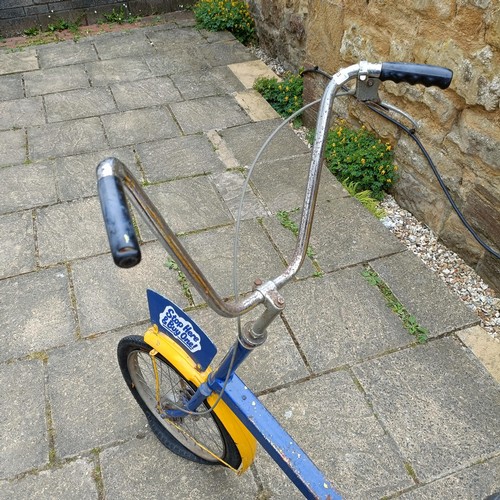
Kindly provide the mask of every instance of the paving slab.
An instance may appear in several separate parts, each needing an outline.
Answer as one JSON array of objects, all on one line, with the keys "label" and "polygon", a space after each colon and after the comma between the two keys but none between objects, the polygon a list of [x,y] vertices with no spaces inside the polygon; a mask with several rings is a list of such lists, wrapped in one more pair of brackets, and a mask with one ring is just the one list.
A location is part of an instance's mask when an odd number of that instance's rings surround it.
[{"label": "paving slab", "polygon": [[0,76],[0,101],[18,99],[24,97],[24,90],[23,86],[22,75],[19,74]]},{"label": "paving slab", "polygon": [[101,117],[110,145],[114,147],[124,146],[143,142],[176,137],[181,135],[179,128],[171,115],[167,109],[162,107],[140,109],[105,115]]},{"label": "paving slab", "polygon": [[[291,211],[303,207],[304,198],[311,159],[310,153],[290,158],[258,163],[255,167],[251,179],[251,184],[258,192],[271,213],[275,214],[280,211]],[[341,185],[327,169],[323,168],[322,177],[318,194],[318,202],[322,203],[347,196]]]},{"label": "paving slab", "polygon": [[222,129],[244,124],[250,121],[248,115],[242,110],[233,97],[227,96],[217,96],[181,102],[171,104],[170,107],[184,134],[193,134],[201,132],[205,132],[214,129]]},{"label": "paving slab", "polygon": [[[37,51],[40,68],[49,68],[59,66],[66,66],[84,63],[98,60],[97,52],[90,40],[81,40],[76,42],[72,41],[61,42],[56,44],[50,44],[38,47]],[[38,68],[29,68],[33,70]]]},{"label": "paving slab", "polygon": [[144,56],[144,60],[150,69],[151,73],[155,76],[166,76],[186,72],[191,72],[206,70],[211,67],[200,52],[198,46],[181,45],[177,47],[171,47],[162,51],[161,55]]},{"label": "paving slab", "polygon": [[105,86],[113,83],[117,83],[129,81],[135,81],[153,76],[148,66],[143,58],[130,58],[125,57],[117,59],[112,59],[103,61],[91,62],[85,64],[86,69],[90,79],[92,86]]},{"label": "paving slab", "polygon": [[25,212],[13,213],[9,215],[0,216],[0,238],[2,241],[0,248],[0,279],[6,277],[27,272],[34,270],[36,264],[35,259],[35,243],[34,239],[32,215],[30,210]]},{"label": "paving slab", "polygon": [[72,342],[75,338],[76,328],[69,290],[69,278],[65,267],[61,266],[13,277],[0,281],[0,295],[3,299],[0,303],[0,326],[4,332],[8,332],[4,340],[4,347],[0,354],[0,361],[7,360]]},{"label": "paving slab", "polygon": [[0,497],[5,499],[10,498],[37,498],[41,499],[58,498],[77,498],[81,500],[98,500],[99,497],[96,485],[93,479],[94,465],[86,459],[78,459],[59,468],[50,469],[41,471],[36,474],[28,475],[19,480],[14,482],[0,481]]},{"label": "paving slab", "polygon": [[90,83],[83,64],[78,65],[71,65],[71,67],[57,67],[28,72],[23,75],[26,91],[28,97],[84,88],[89,87]]},{"label": "paving slab", "polygon": [[33,160],[44,158],[50,158],[88,152],[97,149],[109,148],[100,119],[97,117],[92,117],[76,120],[47,124],[43,126],[28,128],[28,145],[30,158]]},{"label": "paving slab", "polygon": [[[240,163],[241,166],[250,165],[254,160],[258,152],[268,137],[278,126],[282,124],[282,120],[272,120],[268,121],[262,121],[220,131],[220,134],[236,158]],[[261,161],[268,160],[275,160],[303,154],[310,153],[309,148],[295,134],[290,128],[285,126],[276,136],[270,144],[261,158]]]},{"label": "paving slab", "polygon": [[41,267],[78,258],[87,257],[109,251],[109,246],[104,224],[96,224],[102,214],[98,197],[73,201],[36,210],[36,226],[39,260]]},{"label": "paving slab", "polygon": [[361,275],[362,268],[356,267],[321,277],[308,279],[294,284],[283,291],[286,302],[284,314],[304,353],[313,370],[319,372],[355,362],[414,342],[414,338],[404,329],[399,319],[386,306],[383,298],[376,288],[370,286]]},{"label": "paving slab", "polygon": [[434,498],[438,498],[442,500],[456,500],[485,499],[491,495],[497,496],[500,489],[500,457],[496,457],[491,459],[464,469],[454,474],[415,489],[398,497],[405,500],[422,500]]},{"label": "paving slab", "polygon": [[493,338],[481,326],[477,325],[457,332],[458,338],[470,349],[486,368],[493,378],[500,384],[500,343]]},{"label": "paving slab", "polygon": [[[215,466],[209,467],[188,462],[172,454],[149,434],[145,437],[128,442],[121,446],[107,449],[100,454],[100,460],[107,500],[134,500],[138,498],[160,498],[166,495],[171,498],[203,498],[217,500],[231,500],[235,498],[257,498],[258,487],[251,473],[239,477],[227,468]],[[123,470],[127,471],[126,482],[123,477]]]},{"label": "paving slab", "polygon": [[0,130],[5,130],[13,128],[20,128],[28,126],[40,125],[45,123],[45,116],[44,116],[42,99],[39,97],[34,97],[7,101],[0,101]]},{"label": "paving slab", "polygon": [[278,113],[270,105],[256,90],[246,90],[235,93],[234,97],[238,103],[250,117],[254,121],[261,121],[275,119],[279,117]]},{"label": "paving slab", "polygon": [[149,316],[146,297],[146,289],[151,288],[161,293],[165,289],[169,289],[169,297],[181,307],[185,307],[189,304],[177,280],[176,274],[168,271],[165,265],[167,258],[166,254],[159,244],[150,244],[141,246],[142,256],[142,262],[133,269],[121,269],[114,265],[111,255],[107,254],[76,262],[72,264],[72,275],[81,335],[85,337],[93,334],[110,330],[148,320]]},{"label": "paving slab", "polygon": [[152,183],[184,177],[224,170],[224,166],[218,157],[206,135],[198,134],[140,144],[137,147],[137,152],[144,170],[147,181]]},{"label": "paving slab", "polygon": [[260,60],[254,60],[245,62],[232,64],[228,65],[228,67],[242,83],[247,89],[252,89],[256,79],[261,78],[275,78],[280,80],[270,67]]},{"label": "paving slab", "polygon": [[206,43],[205,39],[200,31],[187,28],[172,28],[172,29],[147,32],[147,37],[152,45],[161,52],[163,48],[171,49],[173,45],[178,46],[187,45],[192,46],[198,44]]},{"label": "paving slab", "polygon": [[437,335],[475,324],[480,320],[467,306],[452,295],[443,281],[429,270],[424,264],[409,251],[405,251],[370,263],[371,266],[391,289],[396,296],[417,319],[420,324],[429,330],[429,335]]},{"label": "paving slab", "polygon": [[166,77],[159,77],[138,81],[115,84],[111,86],[111,91],[119,109],[123,111],[140,108],[152,107],[182,100],[180,93],[170,78]]},{"label": "paving slab", "polygon": [[52,162],[48,161],[6,167],[1,170],[2,178],[2,183],[0,183],[0,213],[6,213],[30,208],[42,205],[55,203],[57,199],[54,174]]},{"label": "paving slab", "polygon": [[324,203],[320,203],[317,207],[310,241],[322,270],[326,272],[400,252],[406,248],[384,226],[355,199],[349,197],[332,199]]},{"label": "paving slab", "polygon": [[[190,232],[216,226],[231,224],[233,220],[232,216],[222,201],[214,185],[207,176],[198,176],[154,185],[145,187],[145,191],[163,216],[174,232]],[[141,230],[141,237],[145,240],[150,240],[154,238],[153,232],[147,228],[141,219],[139,226]]]},{"label": "paving slab", "polygon": [[155,49],[143,30],[134,30],[122,32],[106,34],[102,36],[94,37],[93,43],[97,52],[99,59],[104,60],[128,57],[140,56],[155,53]]},{"label": "paving slab", "polygon": [[[266,343],[252,354],[238,372],[241,379],[254,391],[263,391],[306,378],[310,374],[293,340],[282,321],[276,320],[268,329],[268,339]],[[221,317],[207,307],[201,309],[190,311],[190,315],[218,346],[218,353],[213,364],[215,366],[221,361],[224,354],[236,340],[238,332],[236,320]],[[242,324],[257,318],[257,310],[243,320]]]},{"label": "paving slab", "polygon": [[109,89],[101,88],[87,88],[46,95],[44,98],[45,107],[48,123],[57,122],[102,115],[109,113],[116,113],[118,110],[112,95]]},{"label": "paving slab", "polygon": [[245,190],[245,196],[242,203],[241,195],[245,180],[245,178],[238,170],[213,173],[210,177],[235,220],[239,217],[243,220],[258,217],[264,217],[268,215],[268,211],[248,184]]},{"label": "paving slab", "polygon": [[[184,236],[181,241],[215,289],[221,296],[228,297],[233,295],[233,282],[232,278],[233,260],[233,246],[235,231],[233,225]],[[266,237],[262,228],[254,220],[242,221],[240,237],[239,274],[240,292],[247,292],[251,289],[255,279],[260,277],[263,281],[278,276],[284,269],[284,264],[279,257],[271,243]],[[194,300],[200,303],[199,296]]]},{"label": "paving slab", "polygon": [[[397,490],[412,486],[414,482],[405,469],[403,460],[389,436],[381,425],[348,372],[340,371],[307,381],[262,397],[264,403],[285,429],[289,432],[345,498],[356,498],[371,499],[384,497]],[[266,454],[259,453],[256,463],[257,472],[269,497],[280,499],[301,498],[300,493]]]},{"label": "paving slab", "polygon": [[201,54],[210,66],[214,67],[219,66],[225,66],[236,63],[255,60],[258,59],[251,51],[236,40],[231,40],[227,41],[223,41],[217,42],[200,46],[199,50]]},{"label": "paving slab", "polygon": [[39,69],[39,65],[35,48],[27,48],[23,49],[19,49],[11,52],[3,50],[0,53],[0,75],[16,73],[21,73],[27,71]]},{"label": "paving slab", "polygon": [[211,68],[193,72],[183,72],[172,74],[171,78],[176,85],[185,100],[232,93],[241,90],[244,88],[239,79],[235,77],[227,67],[223,66],[221,67]]},{"label": "paving slab", "polygon": [[[47,429],[45,417],[44,367],[42,361],[35,359],[0,365],[0,407],[3,417],[0,421],[0,433],[4,437],[0,454],[0,479],[9,478],[26,470],[41,466],[48,462],[49,454],[49,446]],[[2,495],[2,486],[0,481],[0,495]]]},{"label": "paving slab", "polygon": [[60,201],[68,201],[97,195],[96,169],[97,165],[103,160],[108,157],[115,157],[122,161],[133,174],[141,181],[143,176],[137,166],[133,148],[123,148],[109,149],[78,155],[54,159],[53,165],[57,196]]},{"label": "paving slab", "polygon": [[51,413],[54,430],[55,449],[57,458],[71,457],[98,447],[112,444],[120,440],[126,440],[135,435],[144,428],[143,413],[133,399],[122,377],[116,361],[116,347],[119,340],[126,334],[138,334],[144,330],[131,328],[126,332],[121,332],[105,335],[79,342],[74,345],[50,351],[47,368],[50,382],[48,391],[51,407]]},{"label": "paving slab", "polygon": [[500,392],[498,386],[478,361],[454,338],[446,338],[408,349],[360,364],[353,369],[375,411],[409,463],[418,479],[426,481],[444,476],[497,454],[500,448],[500,428],[498,424],[498,413],[500,402]]},{"label": "paving slab", "polygon": [[24,162],[26,158],[26,134],[24,130],[9,130],[5,131],[0,131],[0,167],[18,164]]}]

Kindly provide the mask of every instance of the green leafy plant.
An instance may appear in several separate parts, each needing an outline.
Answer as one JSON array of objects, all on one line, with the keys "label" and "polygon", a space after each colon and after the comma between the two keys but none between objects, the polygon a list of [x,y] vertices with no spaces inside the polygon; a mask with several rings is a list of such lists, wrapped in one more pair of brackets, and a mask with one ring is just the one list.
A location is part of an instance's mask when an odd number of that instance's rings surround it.
[{"label": "green leafy plant", "polygon": [[190,287],[187,279],[185,275],[180,269],[176,262],[171,258],[169,257],[165,264],[167,268],[177,272],[177,282],[181,285],[183,292],[185,296],[188,300],[191,305],[194,301]]},{"label": "green leafy plant", "polygon": [[27,36],[29,36],[29,37],[38,35],[40,32],[40,31],[39,27],[35,26],[34,27],[26,29],[22,32]]},{"label": "green leafy plant", "polygon": [[343,186],[351,196],[358,200],[366,209],[379,219],[382,219],[386,214],[384,210],[380,206],[380,202],[371,196],[373,195],[370,190],[366,190],[360,191],[358,183],[351,182],[349,179],[345,179],[342,183]]},{"label": "green leafy plant", "polygon": [[[253,88],[265,98],[277,113],[286,118],[300,109],[303,105],[303,80],[301,76],[288,71],[280,82],[277,78],[260,77],[256,79]],[[300,125],[300,119],[296,120],[295,125]]]},{"label": "green leafy plant", "polygon": [[377,200],[381,200],[385,193],[398,179],[398,168],[393,162],[393,153],[391,144],[383,141],[373,133],[367,130],[364,126],[356,130],[346,126],[345,121],[341,120],[333,130],[329,131],[325,151],[325,158],[328,168],[341,182],[347,180],[356,184],[359,191],[370,190],[371,196]]},{"label": "green leafy plant", "polygon": [[230,32],[242,43],[247,44],[254,38],[255,32],[255,25],[250,13],[247,2],[239,0],[234,1],[200,0],[193,6],[193,10],[198,27],[212,31],[221,31],[226,30]]},{"label": "green leafy plant", "polygon": [[411,335],[415,336],[418,343],[425,343],[428,338],[428,330],[420,325],[414,315],[411,315],[400,301],[396,297],[388,286],[372,268],[365,268],[361,273],[370,285],[377,286],[384,297],[388,307],[396,314],[398,315],[404,327]]},{"label": "green leafy plant", "polygon": [[49,24],[47,27],[47,31],[53,33],[60,31],[68,30],[72,33],[77,35],[79,27],[81,24],[81,18],[74,22],[66,21],[62,19],[59,19],[53,23]]},{"label": "green leafy plant", "polygon": [[112,8],[111,13],[104,13],[103,16],[106,22],[111,23],[123,24],[124,23],[133,23],[139,20],[141,18],[138,16],[133,16],[123,4],[119,9]]}]

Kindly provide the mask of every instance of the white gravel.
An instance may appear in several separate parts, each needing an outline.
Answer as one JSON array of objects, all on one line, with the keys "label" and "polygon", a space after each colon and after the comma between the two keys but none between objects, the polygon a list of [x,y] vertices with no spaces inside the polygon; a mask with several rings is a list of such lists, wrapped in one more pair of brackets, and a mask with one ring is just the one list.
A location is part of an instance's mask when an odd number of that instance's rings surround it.
[{"label": "white gravel", "polygon": [[392,196],[387,195],[385,199],[381,204],[387,215],[382,219],[382,223],[402,242],[415,254],[420,257],[427,267],[439,275],[452,292],[476,312],[480,319],[482,327],[494,338],[500,341],[500,299],[495,296],[495,292],[482,280],[480,276],[457,255],[442,244],[428,227],[421,223],[410,213],[399,206]]}]

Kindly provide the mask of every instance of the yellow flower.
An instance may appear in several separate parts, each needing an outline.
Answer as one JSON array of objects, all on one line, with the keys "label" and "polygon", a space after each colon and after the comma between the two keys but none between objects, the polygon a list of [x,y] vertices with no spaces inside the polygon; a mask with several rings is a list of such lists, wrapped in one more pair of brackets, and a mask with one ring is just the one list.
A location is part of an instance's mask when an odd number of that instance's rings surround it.
[{"label": "yellow flower", "polygon": [[387,183],[391,183],[392,181],[389,177],[387,180]]},{"label": "yellow flower", "polygon": [[393,147],[389,144],[387,144],[386,147],[386,151],[390,151],[392,148]]},{"label": "yellow flower", "polygon": [[397,171],[398,170],[398,166],[396,165],[394,165],[394,171]]},{"label": "yellow flower", "polygon": [[363,165],[367,162],[366,161],[363,157],[361,160],[361,164]]},{"label": "yellow flower", "polygon": [[385,170],[382,170],[381,173],[383,175],[385,175],[386,171],[385,173]]}]

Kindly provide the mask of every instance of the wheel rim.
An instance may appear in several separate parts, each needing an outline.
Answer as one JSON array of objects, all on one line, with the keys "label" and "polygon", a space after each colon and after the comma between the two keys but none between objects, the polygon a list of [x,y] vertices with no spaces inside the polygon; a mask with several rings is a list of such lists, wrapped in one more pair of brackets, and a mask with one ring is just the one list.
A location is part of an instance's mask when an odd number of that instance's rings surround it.
[{"label": "wheel rim", "polygon": [[[152,415],[156,418],[171,435],[192,453],[205,460],[213,462],[218,461],[214,456],[201,447],[197,443],[208,449],[216,456],[223,459],[225,454],[225,445],[224,440],[215,421],[212,413],[201,415],[186,415],[185,417],[172,419],[162,418],[157,407],[155,376],[151,356],[147,352],[135,350],[130,353],[127,361],[129,372],[136,389]],[[163,411],[183,405],[183,401],[194,392],[193,388],[171,367],[156,356],[156,362],[160,387],[160,404]]]}]

